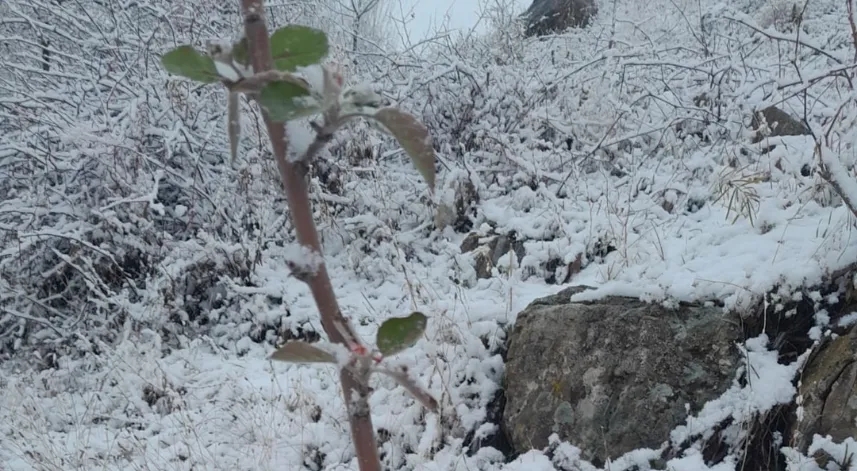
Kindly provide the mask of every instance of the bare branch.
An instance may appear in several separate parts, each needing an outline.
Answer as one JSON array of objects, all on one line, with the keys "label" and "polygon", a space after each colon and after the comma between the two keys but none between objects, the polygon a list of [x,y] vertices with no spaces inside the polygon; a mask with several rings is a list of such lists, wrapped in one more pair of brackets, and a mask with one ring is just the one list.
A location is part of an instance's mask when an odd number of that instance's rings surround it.
[{"label": "bare branch", "polygon": [[840,64],[844,63],[841,59],[816,46],[811,44],[796,37],[793,38],[765,31],[743,20],[727,16],[726,19],[740,24],[751,29],[760,34],[772,40],[783,41],[800,45],[809,49],[816,53],[824,56]]}]

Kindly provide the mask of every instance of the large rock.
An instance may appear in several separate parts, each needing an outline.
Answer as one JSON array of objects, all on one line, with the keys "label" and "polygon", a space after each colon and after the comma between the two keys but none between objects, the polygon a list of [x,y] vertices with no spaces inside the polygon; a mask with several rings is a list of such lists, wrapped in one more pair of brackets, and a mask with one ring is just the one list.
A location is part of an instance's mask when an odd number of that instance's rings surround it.
[{"label": "large rock", "polygon": [[575,27],[586,27],[597,12],[596,0],[535,0],[524,14],[527,24],[525,32],[526,36],[538,36],[561,32],[568,28]]},{"label": "large rock", "polygon": [[793,441],[801,452],[806,452],[813,439],[813,434],[830,435],[837,444],[850,437],[857,437],[857,327],[853,327],[849,333],[828,341],[811,357],[802,375],[799,389],[803,410],[796,428]]},{"label": "large rock", "polygon": [[657,448],[669,439],[669,432],[676,426],[683,424],[688,413],[684,405],[689,404],[694,413],[707,401],[716,398],[730,386],[740,363],[740,354],[735,346],[743,337],[737,320],[727,316],[718,308],[685,306],[672,310],[630,298],[611,297],[595,302],[570,303],[568,297],[582,288],[573,287],[553,296],[535,301],[519,314],[509,341],[505,381],[506,403],[502,427],[517,452],[545,448],[552,432],[582,449],[585,458],[597,464],[607,459],[641,447]]}]

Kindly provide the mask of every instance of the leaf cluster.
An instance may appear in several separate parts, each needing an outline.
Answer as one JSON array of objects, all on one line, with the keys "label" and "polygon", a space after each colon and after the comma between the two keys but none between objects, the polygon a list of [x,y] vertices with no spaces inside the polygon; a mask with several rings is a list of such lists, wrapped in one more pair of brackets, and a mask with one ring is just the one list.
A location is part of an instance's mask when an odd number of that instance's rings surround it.
[{"label": "leaf cluster", "polygon": [[[189,45],[182,45],[164,54],[161,60],[167,72],[206,84],[223,83],[231,94],[247,94],[264,108],[273,121],[283,122],[319,115],[324,116],[324,123],[314,125],[320,138],[326,142],[340,128],[352,119],[363,118],[374,120],[380,128],[393,136],[403,148],[433,192],[434,187],[436,155],[427,128],[412,115],[397,108],[383,106],[381,98],[367,87],[352,87],[343,89],[344,78],[335,68],[322,64],[329,51],[328,39],[323,31],[300,25],[288,25],[273,32],[269,39],[274,70],[254,74],[245,37],[231,45],[209,44],[207,53],[199,51]],[[228,105],[229,127],[233,161],[237,153],[237,142],[240,136],[238,100],[230,99]],[[321,83],[313,78],[322,76]]]}]

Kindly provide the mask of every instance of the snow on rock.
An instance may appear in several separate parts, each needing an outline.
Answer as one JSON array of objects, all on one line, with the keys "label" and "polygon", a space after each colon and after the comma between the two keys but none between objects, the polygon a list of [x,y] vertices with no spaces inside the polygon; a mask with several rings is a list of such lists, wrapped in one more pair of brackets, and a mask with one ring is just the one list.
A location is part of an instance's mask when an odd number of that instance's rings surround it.
[{"label": "snow on rock", "polygon": [[[766,413],[777,405],[791,402],[797,390],[792,382],[805,358],[786,365],[778,363],[777,352],[768,350],[768,340],[765,334],[747,341],[745,353],[747,360],[746,373],[749,377],[745,386],[736,384],[717,399],[708,402],[696,416],[688,417],[687,424],[676,427],[670,436],[674,443],[680,443],[691,438],[695,435],[705,434],[728,418],[734,419],[734,424],[745,424],[753,414]],[[737,426],[731,433],[741,433]]]}]

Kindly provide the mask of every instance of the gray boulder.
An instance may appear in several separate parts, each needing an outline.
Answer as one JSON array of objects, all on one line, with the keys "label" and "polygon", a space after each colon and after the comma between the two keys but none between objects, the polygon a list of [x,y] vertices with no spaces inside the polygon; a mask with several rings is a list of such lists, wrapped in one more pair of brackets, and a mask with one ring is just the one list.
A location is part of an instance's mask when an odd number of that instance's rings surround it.
[{"label": "gray boulder", "polygon": [[502,426],[513,448],[519,452],[546,447],[552,433],[582,449],[585,459],[597,464],[641,447],[657,448],[667,441],[671,430],[684,422],[688,414],[686,403],[695,413],[708,401],[716,398],[731,385],[740,362],[740,354],[735,344],[744,338],[737,319],[726,315],[718,308],[683,306],[675,310],[629,298],[611,297],[594,302],[571,303],[568,297],[584,288],[573,287],[553,296],[535,301],[519,314],[510,336],[504,383],[506,402]]},{"label": "gray boulder", "polygon": [[812,355],[801,376],[800,393],[802,400],[803,414],[795,429],[793,442],[800,451],[806,452],[813,439],[813,434],[830,435],[835,442],[840,442],[849,437],[857,437],[857,326],[846,334],[827,341]]},{"label": "gray boulder", "polygon": [[526,37],[535,36],[540,36],[548,34],[561,32],[568,28],[575,27],[581,28],[587,26],[598,10],[595,0],[534,0],[524,14],[527,23],[525,33]]}]

